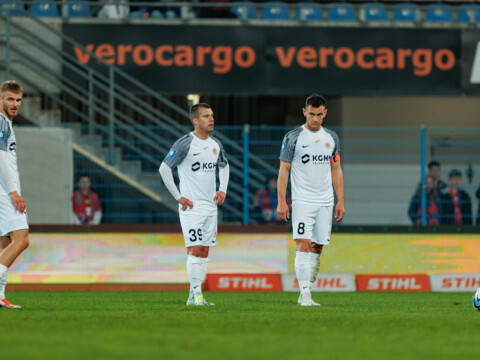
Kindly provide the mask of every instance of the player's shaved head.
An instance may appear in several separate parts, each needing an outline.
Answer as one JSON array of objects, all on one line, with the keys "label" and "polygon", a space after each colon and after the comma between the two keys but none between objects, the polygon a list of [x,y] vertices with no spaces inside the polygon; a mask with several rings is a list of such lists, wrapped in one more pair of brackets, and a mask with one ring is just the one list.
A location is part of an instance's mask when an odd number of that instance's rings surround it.
[{"label": "player's shaved head", "polygon": [[7,80],[0,84],[0,95],[3,99],[5,92],[11,92],[16,94],[20,94],[23,93],[23,88],[20,84],[13,80]]},{"label": "player's shaved head", "polygon": [[193,120],[193,118],[198,118],[198,112],[200,108],[211,109],[211,107],[209,104],[205,103],[199,103],[197,104],[192,106],[189,113],[190,117],[190,120]]},{"label": "player's shaved head", "polygon": [[308,96],[305,103],[305,108],[306,108],[310,105],[313,107],[317,108],[321,106],[327,107],[326,106],[326,99],[322,96],[317,94],[313,94],[309,96]]}]

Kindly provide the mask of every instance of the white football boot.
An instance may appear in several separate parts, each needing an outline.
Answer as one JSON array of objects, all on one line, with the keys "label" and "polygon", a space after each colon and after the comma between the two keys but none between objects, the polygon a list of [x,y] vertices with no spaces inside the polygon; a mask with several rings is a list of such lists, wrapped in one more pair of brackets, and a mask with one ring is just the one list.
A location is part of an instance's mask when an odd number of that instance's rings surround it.
[{"label": "white football boot", "polygon": [[212,306],[216,305],[214,303],[210,303],[205,300],[202,294],[200,295],[195,295],[194,300],[194,305],[197,306]]}]

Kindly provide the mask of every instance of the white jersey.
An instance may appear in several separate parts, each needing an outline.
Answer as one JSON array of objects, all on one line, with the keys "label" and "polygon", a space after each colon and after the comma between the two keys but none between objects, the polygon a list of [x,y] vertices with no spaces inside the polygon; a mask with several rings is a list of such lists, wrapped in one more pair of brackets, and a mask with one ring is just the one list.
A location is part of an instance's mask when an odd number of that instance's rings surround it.
[{"label": "white jersey", "polygon": [[331,167],[331,163],[340,161],[340,145],[338,137],[336,133],[323,127],[319,131],[315,132],[310,131],[303,126],[301,126],[287,133],[284,138],[280,156],[280,160],[291,163],[291,172],[292,204],[301,203],[328,206],[334,204],[334,197],[332,185]]},{"label": "white jersey", "polygon": [[[163,162],[171,168],[177,167],[180,181],[180,194],[193,202],[193,211],[205,215],[217,215],[217,207],[214,202],[214,198],[216,193],[216,167],[223,168],[227,165],[227,159],[222,145],[220,141],[211,136],[204,140],[200,139],[191,132],[175,142]],[[179,209],[182,207],[179,203]]]},{"label": "white jersey", "polygon": [[[19,193],[20,193],[20,182],[18,169],[17,164],[16,144],[16,140],[14,132],[12,126],[12,121],[8,119],[2,114],[0,112],[0,151],[6,152],[5,163],[1,166],[7,166],[9,169],[8,173],[10,173],[11,179],[10,179]],[[0,195],[10,195],[4,180],[0,176]]]}]

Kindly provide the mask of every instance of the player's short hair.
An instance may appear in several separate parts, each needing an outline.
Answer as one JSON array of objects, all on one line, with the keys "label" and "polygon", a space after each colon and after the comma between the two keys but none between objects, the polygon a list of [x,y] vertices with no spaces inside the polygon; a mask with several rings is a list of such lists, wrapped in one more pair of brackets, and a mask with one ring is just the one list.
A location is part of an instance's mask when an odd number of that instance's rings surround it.
[{"label": "player's short hair", "polygon": [[211,109],[211,107],[209,104],[205,103],[199,103],[192,106],[189,113],[190,117],[190,120],[194,120],[192,119],[198,117],[198,110],[201,108]]},{"label": "player's short hair", "polygon": [[435,160],[433,160],[428,163],[428,167],[429,171],[433,166],[440,166],[438,167],[442,166],[439,164],[441,163]]},{"label": "player's short hair", "polygon": [[449,178],[456,177],[461,177],[462,175],[461,171],[457,169],[452,169],[449,173]]},{"label": "player's short hair", "polygon": [[306,98],[305,104],[305,108],[306,108],[310,105],[316,108],[322,106],[326,107],[326,100],[323,96],[316,94],[312,94]]},{"label": "player's short hair", "polygon": [[23,87],[18,83],[14,80],[7,80],[0,84],[0,96],[3,97],[4,93],[8,91],[17,94],[23,93]]}]

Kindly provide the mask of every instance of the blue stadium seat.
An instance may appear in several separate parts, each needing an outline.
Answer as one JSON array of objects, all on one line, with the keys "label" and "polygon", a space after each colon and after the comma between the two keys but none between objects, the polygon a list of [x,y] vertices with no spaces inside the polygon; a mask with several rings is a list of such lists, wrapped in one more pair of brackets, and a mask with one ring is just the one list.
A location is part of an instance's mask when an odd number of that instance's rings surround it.
[{"label": "blue stadium seat", "polygon": [[[24,7],[23,2],[22,4],[21,0],[16,0],[15,3],[1,3],[0,1],[0,11],[1,13],[5,13],[10,16],[15,17],[24,17],[25,13],[20,10],[25,10]],[[9,10],[11,11],[7,12],[2,11],[4,9],[11,9]]]},{"label": "blue stadium seat", "polygon": [[257,12],[255,7],[251,6],[253,3],[250,1],[246,1],[242,2],[237,2],[233,4],[230,11],[237,16],[237,18],[241,19],[252,20],[257,19]]},{"label": "blue stadium seat", "polygon": [[73,1],[69,1],[68,10],[68,16],[71,17],[84,18],[88,18],[92,16],[91,10],[89,5],[88,4],[85,0],[77,0]]},{"label": "blue stadium seat", "polygon": [[395,8],[393,14],[393,21],[398,22],[418,22],[419,18],[418,6],[416,4],[410,3],[399,3],[394,6],[396,7]]},{"label": "blue stadium seat", "polygon": [[332,2],[330,6],[328,13],[328,21],[356,21],[355,11],[353,7],[350,3],[342,2]]},{"label": "blue stadium seat", "polygon": [[460,4],[459,7],[457,22],[462,23],[468,23],[479,22],[480,20],[480,5],[476,4]]},{"label": "blue stadium seat", "polygon": [[144,7],[143,9],[137,10],[130,13],[129,17],[132,19],[139,19],[143,18],[143,16],[146,11],[146,10]]},{"label": "blue stadium seat", "polygon": [[386,8],[383,3],[371,2],[367,2],[362,5],[361,12],[363,19],[368,22],[378,22],[389,21],[388,16]]},{"label": "blue stadium seat", "polygon": [[317,4],[313,2],[301,2],[297,4],[299,6],[296,12],[295,19],[301,21],[318,21],[322,20],[323,16],[321,8],[317,7],[312,7],[312,4]]},{"label": "blue stadium seat", "polygon": [[[30,8],[30,13],[32,16],[39,17],[59,17],[59,13],[58,10],[57,5],[53,4],[32,4]],[[34,0],[34,2],[39,2],[42,0]]]},{"label": "blue stadium seat", "polygon": [[434,23],[453,23],[454,21],[453,14],[451,10],[449,5],[441,3],[435,3],[427,5],[427,9],[425,17],[425,22]]},{"label": "blue stadium seat", "polygon": [[289,12],[287,7],[284,6],[287,4],[281,1],[271,1],[269,2],[265,2],[266,7],[264,7],[262,14],[262,19],[267,20],[290,20],[290,17]]}]

